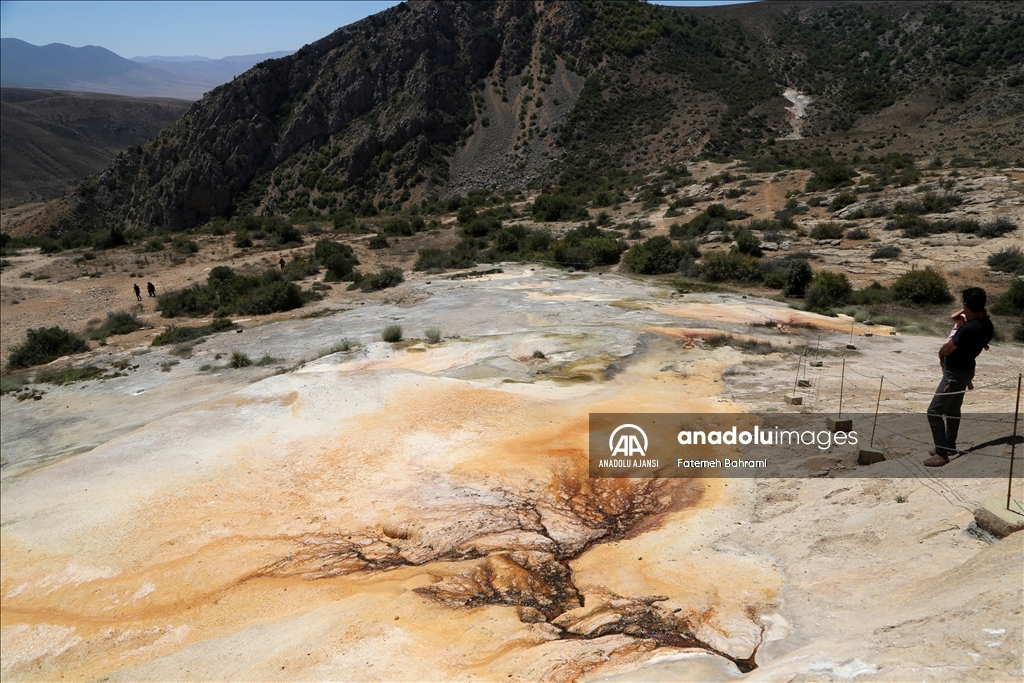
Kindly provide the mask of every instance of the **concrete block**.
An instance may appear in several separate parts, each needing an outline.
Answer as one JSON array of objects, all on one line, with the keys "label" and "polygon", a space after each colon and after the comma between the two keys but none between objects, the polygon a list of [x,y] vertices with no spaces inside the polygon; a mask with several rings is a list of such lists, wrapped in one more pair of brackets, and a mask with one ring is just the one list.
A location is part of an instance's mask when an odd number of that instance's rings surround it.
[{"label": "concrete block", "polygon": [[852,419],[848,418],[841,418],[840,416],[832,415],[826,415],[826,421],[827,427],[832,433],[841,432],[849,433],[852,429]]},{"label": "concrete block", "polygon": [[823,361],[819,360],[813,360],[808,364],[812,367],[822,367],[823,365]]},{"label": "concrete block", "polygon": [[798,380],[798,387],[802,387],[806,388],[811,386],[811,381],[807,379],[802,379]]},{"label": "concrete block", "polygon": [[802,395],[794,394],[787,394],[789,395],[784,395],[784,399],[787,404],[794,405],[802,405],[803,397]]},{"label": "concrete block", "polygon": [[874,333],[870,332],[865,332],[863,336],[866,337],[872,337]]},{"label": "concrete block", "polygon": [[860,465],[868,465],[884,461],[886,459],[884,453],[881,449],[868,446],[863,446],[858,449],[857,458],[857,463]]},{"label": "concrete block", "polygon": [[854,344],[850,343],[849,342],[846,346],[846,349],[850,350],[854,350],[857,348]]},{"label": "concrete block", "polygon": [[1019,500],[1011,499],[1011,510],[1006,510],[1006,497],[1001,497],[988,500],[979,508],[974,511],[975,520],[978,526],[996,537],[1003,538],[1014,532],[1024,530],[1024,504]]}]

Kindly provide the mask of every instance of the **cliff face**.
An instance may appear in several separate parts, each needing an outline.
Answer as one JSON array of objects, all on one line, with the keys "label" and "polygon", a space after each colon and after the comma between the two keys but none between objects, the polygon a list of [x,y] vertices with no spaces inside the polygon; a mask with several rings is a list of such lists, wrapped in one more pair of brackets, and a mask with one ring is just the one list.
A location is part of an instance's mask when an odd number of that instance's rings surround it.
[{"label": "cliff face", "polygon": [[[214,218],[246,213],[319,216],[372,203],[405,206],[430,194],[444,195],[476,188],[509,189],[587,181],[615,172],[648,170],[700,156],[756,156],[770,151],[773,141],[795,133],[783,90],[789,87],[810,95],[812,104],[799,124],[804,137],[839,136],[865,122],[886,127],[911,104],[944,122],[985,115],[978,128],[1022,110],[1020,56],[1024,54],[1024,13],[1012,5],[875,4],[871,6],[779,4],[694,10],[625,3],[501,0],[497,2],[408,2],[339,30],[285,58],[266,61],[210,93],[152,141],[127,152],[41,220],[40,230],[104,229],[113,223],[143,229],[185,230]],[[919,133],[903,129],[870,148],[879,149]],[[990,156],[1014,143],[990,138]]]}]

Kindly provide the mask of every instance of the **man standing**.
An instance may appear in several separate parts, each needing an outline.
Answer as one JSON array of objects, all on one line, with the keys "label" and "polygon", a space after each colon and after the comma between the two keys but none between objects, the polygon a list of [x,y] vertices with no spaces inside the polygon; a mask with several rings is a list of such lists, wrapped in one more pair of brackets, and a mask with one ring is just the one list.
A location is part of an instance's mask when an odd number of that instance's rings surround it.
[{"label": "man standing", "polygon": [[141,290],[138,284],[136,282],[133,286],[134,292],[137,299],[137,301],[141,302],[142,300],[141,294]]},{"label": "man standing", "polygon": [[987,346],[994,334],[994,329],[985,309],[986,293],[982,288],[972,287],[964,290],[962,295],[964,322],[943,345],[938,352],[942,374],[942,378],[927,410],[927,415],[935,447],[923,464],[930,467],[940,467],[948,464],[950,456],[956,453],[956,443],[964,393],[973,387],[972,380],[975,373],[975,359]]}]

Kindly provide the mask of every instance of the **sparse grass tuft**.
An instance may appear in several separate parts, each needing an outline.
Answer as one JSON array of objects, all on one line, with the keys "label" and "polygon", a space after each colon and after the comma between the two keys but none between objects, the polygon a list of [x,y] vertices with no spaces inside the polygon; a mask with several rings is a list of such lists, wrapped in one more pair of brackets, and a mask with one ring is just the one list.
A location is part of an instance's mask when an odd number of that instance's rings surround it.
[{"label": "sparse grass tuft", "polygon": [[172,344],[179,344],[199,339],[210,334],[235,329],[236,325],[226,318],[217,318],[209,325],[194,327],[180,326],[172,326],[163,332],[155,336],[151,344],[153,346],[160,346]]},{"label": "sparse grass tuft", "polygon": [[425,330],[424,334],[428,342],[432,344],[436,344],[440,342],[442,337],[442,332],[439,328],[435,327],[430,327]]},{"label": "sparse grass tuft", "polygon": [[253,364],[252,361],[248,355],[239,351],[232,351],[229,363],[230,367],[237,369],[249,366]]},{"label": "sparse grass tuft", "polygon": [[759,355],[765,355],[782,350],[774,346],[769,342],[753,339],[737,339],[731,335],[723,334],[715,334],[709,336],[705,341],[705,345],[715,349],[724,346],[730,346],[739,350],[744,353]]},{"label": "sparse grass tuft", "polygon": [[28,376],[20,375],[4,375],[0,377],[0,395],[21,390],[25,386],[29,384]]},{"label": "sparse grass tuft", "polygon": [[58,369],[48,369],[41,372],[36,376],[36,382],[60,385],[99,378],[103,373],[102,369],[98,367],[89,365],[81,368],[69,367]]},{"label": "sparse grass tuft", "polygon": [[403,337],[403,332],[400,325],[390,325],[385,327],[381,336],[383,341],[391,343],[395,343],[401,341]]}]

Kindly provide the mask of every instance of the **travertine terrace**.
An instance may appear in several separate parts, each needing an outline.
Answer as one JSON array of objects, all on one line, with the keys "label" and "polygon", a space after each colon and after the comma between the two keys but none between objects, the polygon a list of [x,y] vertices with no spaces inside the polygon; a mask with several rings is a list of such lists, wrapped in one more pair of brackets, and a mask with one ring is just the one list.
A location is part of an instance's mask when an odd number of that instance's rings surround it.
[{"label": "travertine terrace", "polygon": [[[124,356],[139,366],[126,376],[51,389],[40,402],[3,397],[3,665],[4,679],[221,680],[733,680],[1009,680],[1021,676],[1021,534],[991,545],[968,532],[973,505],[1006,489],[998,462],[990,479],[936,479],[919,467],[920,453],[872,467],[917,466],[918,477],[854,479],[852,462],[830,462],[820,478],[768,480],[594,480],[587,477],[587,414],[604,411],[678,412],[779,410],[797,358],[787,350],[811,341],[840,354],[850,334],[848,322],[794,311],[774,301],[730,294],[679,294],[615,274],[571,274],[537,266],[505,264],[502,273],[460,280],[416,278],[386,297],[318,318],[287,319],[212,337],[165,373],[166,352],[148,351],[147,336],[93,353],[105,363]],[[883,334],[867,337],[857,328],[858,351],[847,362],[868,377],[900,366],[922,394],[887,395],[890,410],[922,410],[931,386],[935,339]],[[1013,404],[1007,378],[1021,362],[1019,345],[996,344],[980,360],[974,408],[996,412]],[[280,367],[199,372],[200,366],[233,349],[278,357]],[[771,341],[779,351],[755,357],[703,344],[709,334],[724,331]],[[401,323],[408,341],[393,345],[378,341],[381,327]],[[321,354],[342,337],[359,343],[352,351]],[[417,339],[431,325],[446,333],[438,345]]]}]

